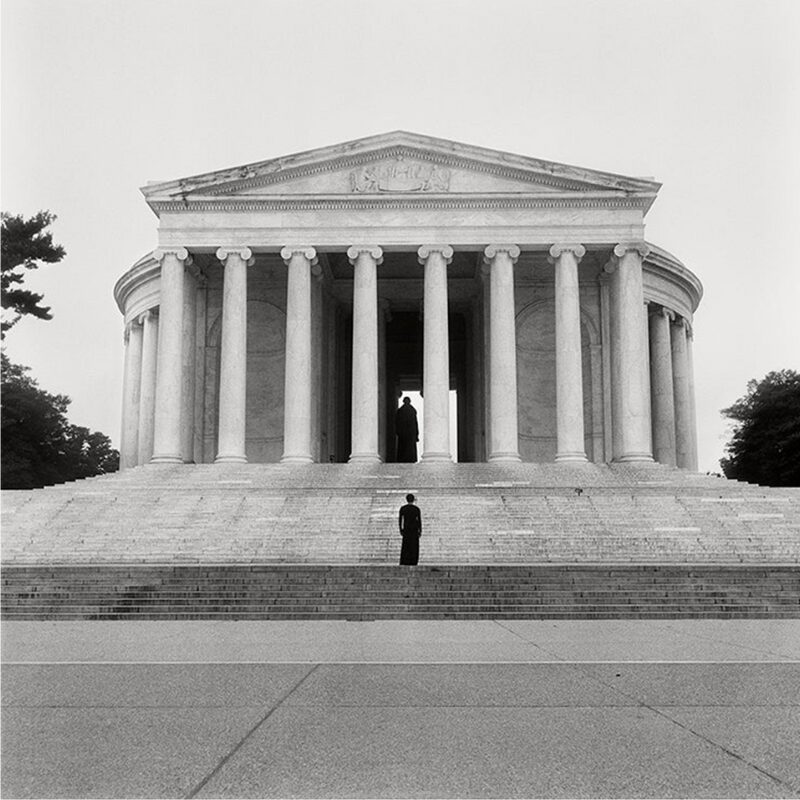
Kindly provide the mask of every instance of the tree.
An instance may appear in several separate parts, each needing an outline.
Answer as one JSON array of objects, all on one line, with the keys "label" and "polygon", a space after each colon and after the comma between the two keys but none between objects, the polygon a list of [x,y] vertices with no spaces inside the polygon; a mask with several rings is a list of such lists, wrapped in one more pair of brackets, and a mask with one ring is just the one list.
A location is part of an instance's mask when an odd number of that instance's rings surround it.
[{"label": "tree", "polygon": [[65,414],[71,400],[64,395],[53,395],[41,389],[36,381],[27,374],[29,368],[11,363],[3,352],[2,357],[2,410],[0,423],[2,428],[3,455],[0,473],[0,485],[4,489],[30,489],[118,470],[119,456],[107,436],[69,423]]},{"label": "tree", "polygon": [[761,381],[752,380],[747,383],[747,394],[721,413],[734,421],[732,437],[726,446],[726,457],[720,462],[726,477],[769,486],[800,486],[800,374],[791,370],[769,372]]},{"label": "tree", "polygon": [[66,255],[63,246],[53,244],[51,232],[43,232],[57,217],[48,211],[41,211],[27,220],[20,216],[2,212],[2,239],[0,243],[0,255],[1,273],[0,282],[2,309],[13,311],[14,316],[9,320],[3,320],[0,330],[0,338],[4,338],[7,331],[25,314],[48,320],[52,318],[49,307],[42,306],[43,295],[21,288],[25,275],[24,271],[38,268],[40,262],[57,263]]},{"label": "tree", "polygon": [[[1,356],[2,400],[1,419],[3,454],[0,476],[0,487],[11,489],[30,489],[118,470],[119,456],[106,435],[69,423],[65,415],[71,400],[64,395],[53,395],[41,389],[36,381],[27,374],[28,368],[11,362],[3,351]],[[53,244],[51,233],[43,231],[57,218],[46,210],[28,219],[2,212],[1,270],[2,308],[13,312],[13,318],[2,321],[1,337],[25,314],[46,320],[52,319],[50,308],[42,305],[43,295],[21,288],[27,269],[37,269],[40,262],[56,263],[65,256],[64,248]]]}]

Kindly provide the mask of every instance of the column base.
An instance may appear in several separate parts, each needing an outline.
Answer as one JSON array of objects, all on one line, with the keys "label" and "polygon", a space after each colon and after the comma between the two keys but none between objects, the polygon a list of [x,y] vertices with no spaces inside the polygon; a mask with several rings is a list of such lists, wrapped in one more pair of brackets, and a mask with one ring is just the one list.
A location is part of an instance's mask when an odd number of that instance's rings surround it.
[{"label": "column base", "polygon": [[158,454],[160,455],[153,455],[149,462],[151,464],[167,463],[178,464],[184,464],[182,456],[174,455]]},{"label": "column base", "polygon": [[654,460],[651,454],[647,453],[629,453],[618,456],[612,460],[616,463],[629,463],[633,462],[648,463],[654,463]]},{"label": "column base", "polygon": [[348,460],[348,464],[378,464],[382,463],[381,457],[376,453],[363,453],[359,454],[351,454]]},{"label": "column base", "polygon": [[421,461],[426,463],[430,462],[443,463],[454,463],[451,454],[446,452],[424,452],[421,458]]},{"label": "column base", "polygon": [[508,463],[521,463],[522,459],[518,452],[510,451],[506,452],[496,452],[489,455],[488,462],[493,463],[503,462]]},{"label": "column base", "polygon": [[555,463],[589,463],[585,452],[576,451],[570,452],[558,453],[555,458]]},{"label": "column base", "polygon": [[281,457],[280,463],[285,464],[313,464],[313,458],[309,455],[285,455]]},{"label": "column base", "polygon": [[215,459],[214,464],[232,463],[247,463],[247,457],[240,455],[218,455]]}]

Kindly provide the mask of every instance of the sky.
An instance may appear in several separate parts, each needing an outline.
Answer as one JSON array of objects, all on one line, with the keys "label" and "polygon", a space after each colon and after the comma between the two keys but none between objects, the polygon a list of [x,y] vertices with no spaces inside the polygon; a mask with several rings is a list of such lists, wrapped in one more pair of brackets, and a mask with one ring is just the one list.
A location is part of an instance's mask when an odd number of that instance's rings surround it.
[{"label": "sky", "polygon": [[117,278],[156,244],[157,222],[138,189],[146,184],[254,162],[398,129],[628,176],[652,176],[664,185],[646,220],[646,239],[670,251],[700,278],[706,292],[695,316],[694,351],[700,470],[717,472],[729,429],[720,411],[745,393],[748,380],[778,369],[800,369],[800,265],[797,246],[800,206],[800,2],[791,0],[293,0],[3,0],[1,8],[0,195],[2,210],[27,216],[46,208],[58,215],[51,232],[68,253],[63,261],[29,274],[25,286],[44,293],[54,320],[24,319],[6,336],[6,350],[11,360],[28,365],[43,389],[71,396],[70,421],[106,433],[119,444],[123,350],[123,321],[111,294]]}]

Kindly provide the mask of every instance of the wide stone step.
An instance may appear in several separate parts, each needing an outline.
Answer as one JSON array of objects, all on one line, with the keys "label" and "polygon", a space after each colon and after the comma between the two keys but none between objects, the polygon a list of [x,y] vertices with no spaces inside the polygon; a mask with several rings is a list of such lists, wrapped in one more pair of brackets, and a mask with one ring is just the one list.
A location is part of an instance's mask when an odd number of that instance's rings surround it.
[{"label": "wide stone step", "polygon": [[262,565],[133,567],[53,566],[38,568],[6,566],[2,569],[4,619],[183,619],[450,618],[641,617],[654,615],[693,616],[800,616],[800,567],[644,566],[460,566],[403,568],[395,567],[282,566],[273,570]]}]

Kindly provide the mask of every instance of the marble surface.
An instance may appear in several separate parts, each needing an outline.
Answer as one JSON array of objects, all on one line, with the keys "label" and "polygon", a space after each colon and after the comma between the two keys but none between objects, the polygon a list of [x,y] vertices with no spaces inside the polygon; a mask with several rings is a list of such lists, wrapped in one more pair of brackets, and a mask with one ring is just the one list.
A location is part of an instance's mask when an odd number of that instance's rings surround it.
[{"label": "marble surface", "polygon": [[24,663],[115,662],[157,662],[360,663],[502,663],[630,661],[705,662],[800,661],[800,619],[781,620],[613,620],[547,621],[539,620],[495,621],[291,621],[85,622],[4,622],[0,644],[3,661]]},{"label": "marble surface", "polygon": [[688,621],[289,623],[5,623],[2,640],[2,792],[5,797],[717,797],[797,797],[800,790],[800,620]]}]

